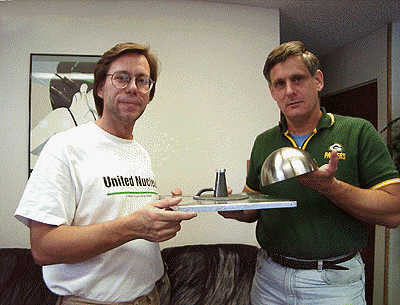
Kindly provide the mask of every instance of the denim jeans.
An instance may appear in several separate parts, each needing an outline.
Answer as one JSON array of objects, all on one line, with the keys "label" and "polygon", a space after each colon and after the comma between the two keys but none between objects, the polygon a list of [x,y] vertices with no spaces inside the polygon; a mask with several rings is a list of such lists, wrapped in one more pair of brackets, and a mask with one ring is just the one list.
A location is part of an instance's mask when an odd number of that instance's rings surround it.
[{"label": "denim jeans", "polygon": [[365,279],[364,264],[359,253],[349,261],[339,264],[350,269],[348,270],[337,270],[325,269],[321,271],[315,270],[305,270],[286,268],[272,261],[264,250],[260,250],[257,261],[256,272],[253,282],[251,294],[251,299],[252,305],[273,305],[277,304],[294,305],[301,305],[305,304],[314,305],[365,305]]}]

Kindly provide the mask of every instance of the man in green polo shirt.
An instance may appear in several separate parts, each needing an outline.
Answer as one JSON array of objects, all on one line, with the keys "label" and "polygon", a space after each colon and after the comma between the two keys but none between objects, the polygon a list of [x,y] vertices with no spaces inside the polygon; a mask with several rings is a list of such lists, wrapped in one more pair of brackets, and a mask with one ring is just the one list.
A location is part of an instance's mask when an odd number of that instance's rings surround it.
[{"label": "man in green polo shirt", "polygon": [[[256,236],[261,248],[252,289],[252,305],[269,304],[365,304],[364,279],[364,266],[359,252],[367,243],[366,222],[396,228],[400,223],[400,179],[386,146],[372,125],[362,119],[329,114],[319,105],[319,93],[324,85],[324,78],[317,57],[308,51],[302,42],[289,42],[278,47],[269,54],[263,71],[271,93],[283,115],[283,120],[276,126],[262,133],[256,138],[252,151],[244,192],[262,193],[297,200],[297,207],[292,209],[275,209],[220,212],[224,217],[249,222],[257,221]],[[300,147],[310,153],[321,167],[317,171],[266,186],[261,185],[261,169],[265,159],[276,149],[288,146]]]}]

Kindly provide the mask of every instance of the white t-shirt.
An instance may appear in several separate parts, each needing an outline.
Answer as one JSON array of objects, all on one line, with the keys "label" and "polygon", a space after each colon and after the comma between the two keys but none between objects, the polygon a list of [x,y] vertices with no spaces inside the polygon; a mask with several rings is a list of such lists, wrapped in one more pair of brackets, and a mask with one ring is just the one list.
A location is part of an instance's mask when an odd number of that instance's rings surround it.
[{"label": "white t-shirt", "polygon": [[[114,219],[129,214],[153,201],[158,197],[154,174],[151,169],[150,156],[135,140],[127,140],[110,135],[91,122],[54,135],[45,146],[36,164],[15,214],[16,218],[28,225],[29,219],[52,225],[72,225],[77,226],[95,224]],[[42,267],[44,279],[50,290],[59,295],[72,295],[107,302],[126,302],[148,293],[153,289],[155,282],[163,275],[163,264],[158,243],[154,243],[139,239],[127,243],[91,259],[77,264],[59,264]]]}]

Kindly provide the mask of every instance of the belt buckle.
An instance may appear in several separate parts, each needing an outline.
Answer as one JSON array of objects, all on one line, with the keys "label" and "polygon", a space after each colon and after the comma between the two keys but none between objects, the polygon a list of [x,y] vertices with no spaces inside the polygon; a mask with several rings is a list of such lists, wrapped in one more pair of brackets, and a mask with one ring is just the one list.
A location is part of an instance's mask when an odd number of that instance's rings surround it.
[{"label": "belt buckle", "polygon": [[322,272],[323,268],[323,260],[319,260],[317,261],[318,265],[318,270],[317,268],[318,272]]},{"label": "belt buckle", "polygon": [[131,304],[136,305],[148,305],[152,303],[149,303],[149,299],[147,295],[145,296],[143,296],[136,300]]}]

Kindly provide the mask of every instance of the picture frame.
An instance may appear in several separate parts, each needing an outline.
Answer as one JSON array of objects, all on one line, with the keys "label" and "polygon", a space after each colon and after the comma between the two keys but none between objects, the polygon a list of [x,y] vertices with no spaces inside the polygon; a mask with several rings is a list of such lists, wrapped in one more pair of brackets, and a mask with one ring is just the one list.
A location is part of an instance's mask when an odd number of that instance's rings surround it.
[{"label": "picture frame", "polygon": [[42,149],[50,137],[58,132],[86,123],[90,121],[95,121],[98,117],[94,101],[93,94],[94,68],[101,56],[95,55],[48,54],[31,53],[30,58],[29,110],[29,175],[30,175]]}]

